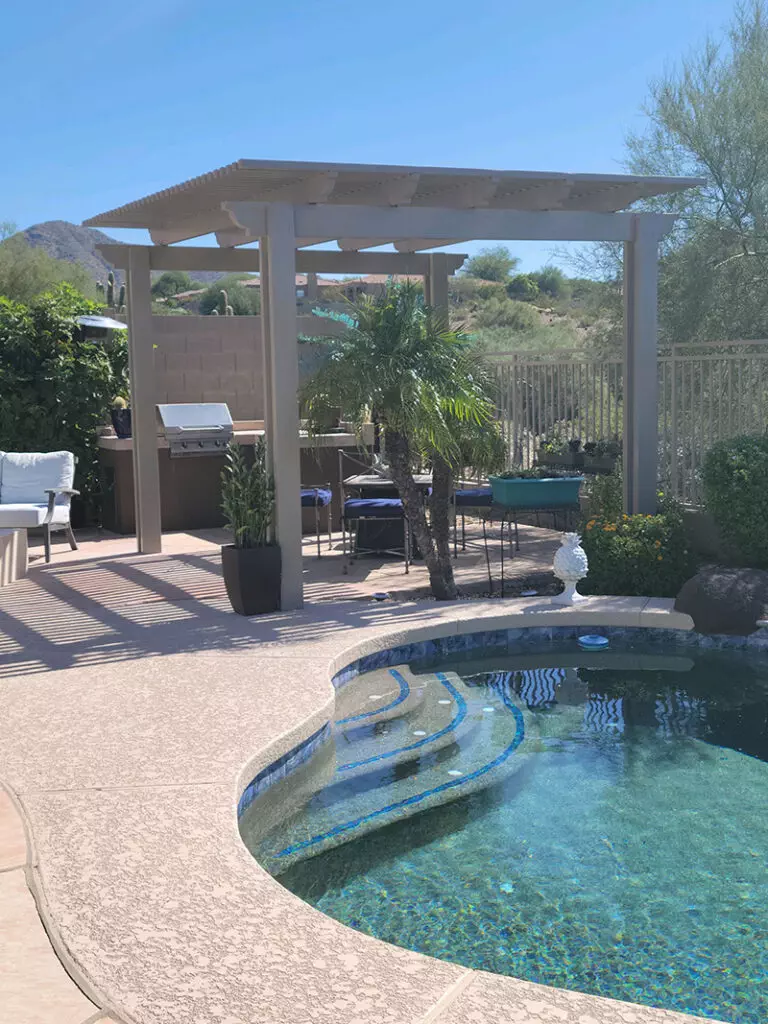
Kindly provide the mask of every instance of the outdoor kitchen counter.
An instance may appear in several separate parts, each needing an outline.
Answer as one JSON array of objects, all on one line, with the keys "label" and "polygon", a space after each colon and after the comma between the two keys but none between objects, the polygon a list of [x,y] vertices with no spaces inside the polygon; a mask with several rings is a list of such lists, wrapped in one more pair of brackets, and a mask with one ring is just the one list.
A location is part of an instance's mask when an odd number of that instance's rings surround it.
[{"label": "outdoor kitchen counter", "polygon": [[[224,454],[171,458],[168,441],[159,434],[157,440],[160,475],[162,530],[177,531],[218,527],[222,525],[220,479],[225,460]],[[107,435],[98,437],[99,459],[104,479],[104,496],[102,518],[104,528],[119,534],[135,533],[135,523],[132,439]],[[340,528],[340,503],[338,491],[338,449],[342,449],[364,462],[366,458],[358,438],[354,433],[331,433],[311,436],[301,431],[301,481],[304,486],[330,485],[333,492],[332,512],[334,528]],[[252,445],[265,431],[256,427],[241,428],[236,422],[234,438],[241,445]],[[304,532],[313,532],[315,528],[314,510],[303,509]],[[327,529],[326,510],[321,509],[321,530]],[[364,434],[366,448],[373,440]]]},{"label": "outdoor kitchen counter", "polygon": [[[352,433],[331,433],[310,436],[306,431],[301,431],[299,436],[301,447],[350,448],[358,448],[360,443],[356,435]],[[121,438],[111,435],[101,435],[98,440],[99,448],[112,451],[132,451],[133,445],[133,438]],[[234,433],[234,440],[240,444],[253,445],[257,436],[263,436],[266,432],[262,429],[250,429],[242,430],[236,429]],[[168,449],[169,445],[167,440],[162,434],[158,434],[157,443],[159,449]]]}]

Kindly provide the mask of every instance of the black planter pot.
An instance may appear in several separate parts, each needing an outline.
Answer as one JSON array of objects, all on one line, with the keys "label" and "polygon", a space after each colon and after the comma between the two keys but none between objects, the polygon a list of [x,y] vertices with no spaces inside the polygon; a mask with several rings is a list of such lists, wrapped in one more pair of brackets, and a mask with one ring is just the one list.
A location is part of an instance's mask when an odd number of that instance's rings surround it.
[{"label": "black planter pot", "polygon": [[250,616],[280,610],[281,573],[281,552],[277,545],[252,548],[237,548],[233,545],[222,546],[222,567],[227,594],[235,612],[241,615]]},{"label": "black planter pot", "polygon": [[112,408],[111,413],[112,423],[118,438],[130,438],[132,435],[131,412],[130,408]]}]

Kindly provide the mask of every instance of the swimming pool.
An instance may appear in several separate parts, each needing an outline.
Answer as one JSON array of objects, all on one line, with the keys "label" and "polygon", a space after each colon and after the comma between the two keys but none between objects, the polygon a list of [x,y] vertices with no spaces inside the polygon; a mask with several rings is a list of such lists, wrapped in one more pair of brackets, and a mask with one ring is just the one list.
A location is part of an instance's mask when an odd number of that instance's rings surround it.
[{"label": "swimming pool", "polygon": [[381,939],[461,964],[549,984],[746,1024],[768,1020],[768,807],[768,670],[763,653],[747,650],[699,650],[694,643],[652,642],[639,631],[622,631],[605,653],[580,652],[573,635],[511,644],[480,657],[475,651],[381,666],[339,689],[334,726],[315,735],[308,761],[298,751],[279,771],[264,775],[241,816],[241,834],[258,860],[292,891],[327,914]]}]

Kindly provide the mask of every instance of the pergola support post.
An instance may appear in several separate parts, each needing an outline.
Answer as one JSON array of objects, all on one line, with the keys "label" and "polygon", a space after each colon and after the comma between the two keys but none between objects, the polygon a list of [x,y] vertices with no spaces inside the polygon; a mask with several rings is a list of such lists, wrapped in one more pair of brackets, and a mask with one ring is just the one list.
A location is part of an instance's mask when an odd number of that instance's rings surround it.
[{"label": "pergola support post", "polygon": [[275,484],[275,538],[281,549],[282,566],[281,607],[284,611],[303,607],[301,506],[300,501],[300,463],[298,395],[299,376],[298,367],[296,298],[295,293],[296,243],[293,206],[285,203],[273,203],[268,205],[266,217],[266,235],[261,242],[263,249],[262,274],[266,266],[266,290],[262,278],[262,295],[267,295],[266,312],[268,329],[265,333],[265,366],[270,373],[271,402],[268,406],[269,421],[267,427]]},{"label": "pergola support post", "polygon": [[658,459],[658,244],[667,225],[648,215],[633,215],[631,239],[624,244],[624,317],[625,339],[624,382],[624,435],[623,444],[624,506],[627,514],[654,514],[657,508]]},{"label": "pergola support post", "polygon": [[446,253],[430,253],[428,257],[428,272],[425,278],[425,300],[427,304],[447,315],[449,306],[449,291],[448,286],[449,268]]},{"label": "pergola support post", "polygon": [[132,421],[134,492],[137,541],[139,554],[159,553],[162,549],[161,511],[154,373],[154,357],[152,327],[150,264],[148,247],[131,245],[128,260],[127,301],[130,390]]}]

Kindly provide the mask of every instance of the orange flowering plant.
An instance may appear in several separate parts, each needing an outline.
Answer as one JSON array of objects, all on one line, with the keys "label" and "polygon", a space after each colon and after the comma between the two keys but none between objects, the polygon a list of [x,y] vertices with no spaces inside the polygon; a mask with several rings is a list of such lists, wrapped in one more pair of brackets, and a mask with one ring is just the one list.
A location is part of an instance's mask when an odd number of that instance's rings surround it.
[{"label": "orange flowering plant", "polygon": [[587,520],[582,527],[582,545],[588,556],[590,572],[579,588],[584,594],[600,594],[675,597],[682,585],[695,571],[694,559],[688,545],[681,510],[673,503],[665,502],[657,515],[623,515],[616,520],[603,516],[596,516]]}]

